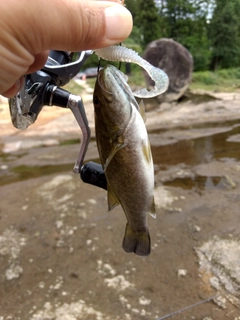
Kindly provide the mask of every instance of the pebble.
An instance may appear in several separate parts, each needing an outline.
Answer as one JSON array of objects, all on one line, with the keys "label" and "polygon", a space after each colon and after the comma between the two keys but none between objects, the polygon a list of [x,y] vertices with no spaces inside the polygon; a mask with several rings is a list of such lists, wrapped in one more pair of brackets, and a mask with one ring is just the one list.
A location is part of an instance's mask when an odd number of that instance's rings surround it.
[{"label": "pebble", "polygon": [[149,305],[151,302],[151,300],[146,298],[143,296],[139,298],[139,303],[142,305]]},{"label": "pebble", "polygon": [[201,231],[201,228],[199,226],[195,225],[194,227],[194,231],[199,232]]},{"label": "pebble", "polygon": [[11,280],[15,278],[19,278],[20,276],[23,272],[23,268],[21,266],[17,265],[12,265],[6,270],[5,274],[6,278],[6,280]]},{"label": "pebble", "polygon": [[86,242],[86,246],[87,244],[89,246],[92,242],[91,238],[90,240],[89,238]]},{"label": "pebble", "polygon": [[187,275],[188,271],[185,269],[178,269],[177,273],[178,277],[185,277]]}]

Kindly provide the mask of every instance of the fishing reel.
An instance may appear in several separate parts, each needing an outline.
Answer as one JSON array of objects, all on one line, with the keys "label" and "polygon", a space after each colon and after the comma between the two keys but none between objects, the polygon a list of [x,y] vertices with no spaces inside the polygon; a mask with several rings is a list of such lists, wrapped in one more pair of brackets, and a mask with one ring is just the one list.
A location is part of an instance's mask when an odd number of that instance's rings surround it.
[{"label": "fishing reel", "polygon": [[92,54],[92,51],[70,52],[52,50],[49,55],[45,66],[40,70],[25,76],[24,85],[14,98],[9,99],[9,105],[12,123],[18,129],[22,130],[26,129],[35,122],[44,105],[49,106],[53,105],[64,108],[69,108],[75,117],[82,131],[82,137],[80,151],[73,170],[76,173],[80,173],[81,179],[85,182],[102,188],[107,190],[107,185],[106,178],[101,165],[93,162],[88,162],[83,165],[84,158],[89,144],[91,134],[83,103],[80,96],[74,95],[60,87],[68,83],[79,71],[88,57]]}]

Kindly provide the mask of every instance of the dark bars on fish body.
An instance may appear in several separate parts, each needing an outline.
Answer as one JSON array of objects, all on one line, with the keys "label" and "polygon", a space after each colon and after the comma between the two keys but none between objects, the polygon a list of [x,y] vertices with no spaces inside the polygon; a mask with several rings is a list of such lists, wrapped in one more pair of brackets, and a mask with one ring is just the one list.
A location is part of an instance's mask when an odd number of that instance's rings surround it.
[{"label": "dark bars on fish body", "polygon": [[86,163],[82,166],[82,167],[80,171],[80,176],[83,182],[99,187],[103,189],[107,190],[107,182],[106,177],[101,164],[99,164],[91,161]]}]

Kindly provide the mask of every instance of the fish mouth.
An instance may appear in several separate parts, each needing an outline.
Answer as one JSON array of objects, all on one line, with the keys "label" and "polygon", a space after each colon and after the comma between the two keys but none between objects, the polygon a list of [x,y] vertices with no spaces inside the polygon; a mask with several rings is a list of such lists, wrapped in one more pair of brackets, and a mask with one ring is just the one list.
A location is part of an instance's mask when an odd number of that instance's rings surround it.
[{"label": "fish mouth", "polygon": [[115,91],[121,87],[123,91],[129,91],[128,85],[127,82],[127,76],[126,76],[118,69],[112,65],[107,65],[99,72],[98,77],[98,81],[100,86],[102,90],[109,94],[114,94]]},{"label": "fish mouth", "polygon": [[107,68],[109,69],[111,66],[109,65],[107,66],[104,67],[104,68],[100,70],[97,77],[98,83],[101,89],[108,94],[113,95],[113,92],[111,91],[110,90],[106,84],[107,83],[106,78],[106,72],[108,71]]}]

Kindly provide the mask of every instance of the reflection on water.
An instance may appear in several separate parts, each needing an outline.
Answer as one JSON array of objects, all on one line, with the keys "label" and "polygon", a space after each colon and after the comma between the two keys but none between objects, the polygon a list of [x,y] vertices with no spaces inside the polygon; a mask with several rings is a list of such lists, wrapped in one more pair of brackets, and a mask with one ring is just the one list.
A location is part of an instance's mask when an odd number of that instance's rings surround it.
[{"label": "reflection on water", "polygon": [[[152,146],[152,151],[154,163],[160,165],[174,165],[182,163],[189,165],[196,165],[209,162],[214,159],[231,158],[235,159],[240,160],[240,138],[239,142],[233,141],[229,141],[229,138],[240,133],[240,126],[235,127],[230,127],[228,131],[218,133],[194,139],[181,140],[175,143],[167,145],[161,146]],[[160,135],[158,139],[161,139]]]},{"label": "reflection on water", "polygon": [[34,166],[30,166],[22,165],[12,168],[11,171],[5,170],[7,174],[2,174],[0,177],[0,186],[1,186],[19,181],[26,180],[56,173],[67,172],[71,172],[73,165],[71,164],[62,164],[58,165],[54,165]]},{"label": "reflection on water", "polygon": [[[165,130],[161,129],[155,130],[149,132],[150,142],[153,135],[156,143],[153,143],[151,148],[154,162],[158,171],[165,170],[172,166],[184,164],[190,167],[205,163],[209,163],[214,160],[220,160],[225,161],[231,159],[240,160],[240,124],[235,120],[227,123],[211,124],[208,123],[206,127],[202,125],[187,128],[183,127],[176,128],[180,135],[184,133],[186,138],[180,138],[173,132],[168,140],[165,139],[165,145],[157,142],[161,142],[165,134],[172,133],[169,129]],[[13,167],[7,170],[0,170],[0,185],[7,184],[13,182],[66,171],[72,171],[73,163],[69,164],[62,164],[58,162],[56,165],[41,165],[41,163],[37,166],[22,165]],[[202,190],[216,188],[223,189],[228,187],[227,179],[219,176],[203,176],[197,175],[194,177],[179,177],[169,181],[165,181],[163,185],[180,187],[184,189],[194,189]],[[20,156],[16,154],[7,155],[2,153],[0,157],[2,163],[8,165]],[[79,139],[67,141],[61,145],[69,144],[70,149],[72,143],[79,143]],[[199,130],[198,138],[191,138],[198,128]],[[94,161],[99,163],[99,159],[88,159]],[[0,167],[5,169],[5,166]]]},{"label": "reflection on water", "polygon": [[174,179],[170,181],[167,181],[163,183],[166,186],[179,187],[183,189],[189,190],[193,189],[194,190],[200,190],[221,189],[228,189],[233,187],[231,182],[228,177],[224,176],[223,177],[217,176],[202,176],[196,175],[195,177],[179,178]]},{"label": "reflection on water", "polygon": [[[154,163],[158,167],[157,171],[165,170],[172,166],[180,164],[184,164],[191,167],[192,166],[209,163],[214,160],[229,161],[229,159],[240,160],[240,125],[236,125],[231,126],[223,132],[216,133],[193,139],[187,139],[178,141],[174,143],[161,146],[152,145],[152,151]],[[164,185],[178,187],[185,189],[195,189],[199,190],[214,189],[225,189],[233,187],[228,177],[214,176],[204,176],[196,175],[193,177],[182,177],[164,182]],[[159,139],[161,139],[161,134],[159,131]],[[190,133],[192,128],[188,129]],[[156,131],[153,133],[156,135]]]}]

